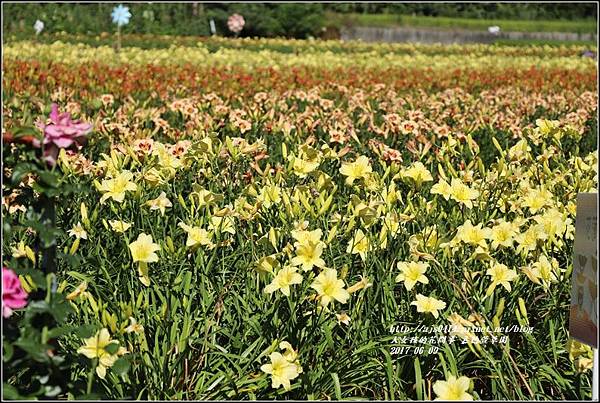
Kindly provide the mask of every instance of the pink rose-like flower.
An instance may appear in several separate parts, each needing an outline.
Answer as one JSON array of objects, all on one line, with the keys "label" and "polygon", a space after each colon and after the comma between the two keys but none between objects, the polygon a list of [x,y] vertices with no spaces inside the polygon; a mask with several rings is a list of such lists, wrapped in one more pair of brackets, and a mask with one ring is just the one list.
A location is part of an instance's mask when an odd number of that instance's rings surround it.
[{"label": "pink rose-like flower", "polygon": [[243,16],[240,15],[236,13],[229,17],[227,23],[229,30],[237,34],[242,31],[243,28],[245,24],[245,20],[244,20]]},{"label": "pink rose-like flower", "polygon": [[2,314],[4,318],[10,317],[14,309],[19,309],[25,307],[27,304],[27,298],[28,294],[22,288],[20,280],[14,271],[3,266],[2,273]]},{"label": "pink rose-like flower", "polygon": [[[92,128],[91,124],[78,121],[72,121],[70,113],[66,113],[59,114],[57,104],[53,103],[51,106],[51,112],[49,116],[52,123],[39,125],[39,127],[44,133],[44,137],[43,141],[44,147],[44,158],[51,166],[55,166],[60,148],[67,148],[74,146],[78,149],[82,147],[85,141],[85,135],[89,133]],[[40,140],[34,142],[34,146],[40,147]]]}]

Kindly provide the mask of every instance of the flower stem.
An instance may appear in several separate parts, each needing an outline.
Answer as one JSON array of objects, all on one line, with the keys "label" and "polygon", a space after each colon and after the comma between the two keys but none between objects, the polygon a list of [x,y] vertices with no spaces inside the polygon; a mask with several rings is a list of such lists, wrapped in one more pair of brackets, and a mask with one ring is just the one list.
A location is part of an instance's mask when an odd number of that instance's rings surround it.
[{"label": "flower stem", "polygon": [[95,375],[95,369],[97,365],[97,363],[95,359],[94,362],[94,366],[93,364],[91,368],[88,376],[88,379],[86,392],[88,395],[91,394],[92,386]]}]

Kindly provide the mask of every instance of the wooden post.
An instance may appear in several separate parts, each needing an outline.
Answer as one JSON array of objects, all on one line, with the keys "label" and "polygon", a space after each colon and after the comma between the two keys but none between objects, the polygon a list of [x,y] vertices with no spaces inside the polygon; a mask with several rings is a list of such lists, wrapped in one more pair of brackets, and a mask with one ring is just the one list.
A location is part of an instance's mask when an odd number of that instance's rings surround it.
[{"label": "wooden post", "polygon": [[119,53],[121,49],[121,30],[120,25],[118,25],[117,36],[117,53]]}]

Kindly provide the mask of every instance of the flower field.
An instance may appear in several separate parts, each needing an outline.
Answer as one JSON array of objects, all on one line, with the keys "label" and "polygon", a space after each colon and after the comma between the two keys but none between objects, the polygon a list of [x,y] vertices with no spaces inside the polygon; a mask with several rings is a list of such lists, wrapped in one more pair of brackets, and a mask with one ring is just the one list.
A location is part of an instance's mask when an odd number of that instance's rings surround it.
[{"label": "flower field", "polygon": [[121,52],[95,41],[11,42],[4,45],[3,76],[3,354],[5,396],[90,397],[114,399],[409,399],[542,400],[585,399],[591,396],[591,349],[569,339],[568,324],[577,192],[597,192],[597,63],[577,47],[505,47],[481,45],[446,46],[262,39],[217,39],[153,38],[154,47],[129,47],[125,36]]}]

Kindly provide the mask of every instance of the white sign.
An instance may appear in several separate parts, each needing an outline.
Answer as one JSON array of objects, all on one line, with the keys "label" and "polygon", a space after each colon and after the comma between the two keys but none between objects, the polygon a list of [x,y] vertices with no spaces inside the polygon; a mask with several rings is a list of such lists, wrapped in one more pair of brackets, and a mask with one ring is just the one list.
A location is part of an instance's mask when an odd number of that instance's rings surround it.
[{"label": "white sign", "polygon": [[571,337],[594,348],[597,348],[598,305],[597,294],[598,249],[597,244],[598,215],[597,210],[597,193],[580,193],[577,197],[576,224],[575,233],[571,302],[569,328]]}]

